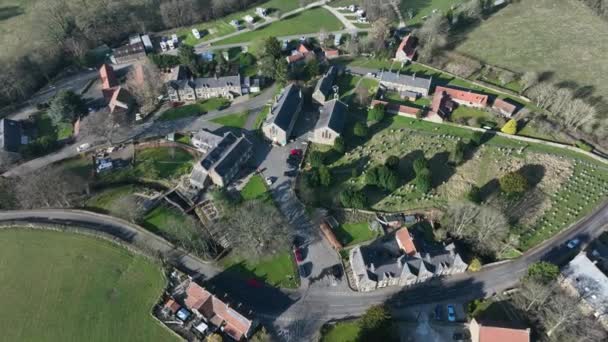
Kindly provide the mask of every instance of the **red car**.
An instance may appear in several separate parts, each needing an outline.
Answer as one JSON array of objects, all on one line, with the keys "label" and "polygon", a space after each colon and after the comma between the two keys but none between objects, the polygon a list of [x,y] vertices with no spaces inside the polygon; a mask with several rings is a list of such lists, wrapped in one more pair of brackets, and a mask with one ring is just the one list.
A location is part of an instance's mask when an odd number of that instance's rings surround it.
[{"label": "red car", "polygon": [[300,149],[293,149],[290,151],[290,155],[292,156],[296,156],[300,157],[302,154],[302,150]]},{"label": "red car", "polygon": [[303,261],[303,259],[302,252],[300,248],[296,248],[295,250],[294,248],[294,252],[296,260],[298,263]]}]

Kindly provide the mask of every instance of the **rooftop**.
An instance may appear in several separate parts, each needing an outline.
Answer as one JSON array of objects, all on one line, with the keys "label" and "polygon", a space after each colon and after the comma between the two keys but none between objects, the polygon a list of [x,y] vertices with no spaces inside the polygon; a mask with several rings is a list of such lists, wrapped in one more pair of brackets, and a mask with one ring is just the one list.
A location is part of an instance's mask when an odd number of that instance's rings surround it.
[{"label": "rooftop", "polygon": [[315,92],[320,91],[326,98],[329,97],[332,91],[332,88],[334,84],[336,75],[336,68],[333,66],[329,68],[329,69],[317,83],[315,88]]},{"label": "rooftop", "polygon": [[565,278],[569,280],[586,302],[596,310],[601,311],[608,305],[608,277],[597,267],[595,263],[588,258],[585,253],[580,253],[563,269],[562,273]]},{"label": "rooftop", "polygon": [[431,88],[432,78],[425,78],[416,76],[416,74],[411,75],[391,72],[382,72],[381,77],[381,82],[395,83],[418,88],[425,88],[427,91]]},{"label": "rooftop", "polygon": [[143,43],[142,42],[138,42],[134,44],[130,44],[123,46],[119,47],[113,50],[113,53],[114,57],[122,57],[136,54],[145,53],[145,47]]},{"label": "rooftop", "polygon": [[282,129],[287,130],[294,114],[295,109],[299,107],[302,101],[302,95],[300,90],[295,84],[289,84],[283,91],[279,99],[272,109],[269,117],[267,121],[269,123],[273,123]]},{"label": "rooftop", "polygon": [[315,129],[324,128],[326,127],[332,129],[334,132],[341,133],[343,129],[345,123],[348,106],[336,98],[325,103],[325,105],[321,108],[320,112],[320,116],[316,124]]}]

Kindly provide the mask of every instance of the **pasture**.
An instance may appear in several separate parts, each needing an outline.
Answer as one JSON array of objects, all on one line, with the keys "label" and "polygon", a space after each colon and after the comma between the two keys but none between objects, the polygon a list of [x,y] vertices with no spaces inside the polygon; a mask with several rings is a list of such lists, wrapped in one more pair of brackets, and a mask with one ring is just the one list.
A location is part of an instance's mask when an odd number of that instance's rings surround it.
[{"label": "pasture", "polygon": [[144,258],[106,241],[81,235],[50,231],[37,231],[21,229],[0,231],[0,236],[6,245],[0,250],[1,267],[0,278],[0,302],[4,308],[0,314],[0,323],[5,341],[162,341],[178,341],[179,339],[153,319],[151,311],[162,292],[166,282],[160,267]]}]

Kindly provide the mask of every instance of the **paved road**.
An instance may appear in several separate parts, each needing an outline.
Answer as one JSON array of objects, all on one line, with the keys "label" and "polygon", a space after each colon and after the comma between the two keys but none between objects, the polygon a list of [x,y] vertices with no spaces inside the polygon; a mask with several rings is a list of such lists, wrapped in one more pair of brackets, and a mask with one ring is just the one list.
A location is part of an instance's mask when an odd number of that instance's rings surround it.
[{"label": "paved road", "polygon": [[[451,300],[464,300],[488,296],[516,285],[520,276],[525,273],[528,265],[539,260],[546,260],[562,264],[575,252],[564,246],[565,242],[577,236],[583,243],[579,248],[584,248],[585,244],[599,235],[608,223],[608,201],[597,208],[588,216],[571,227],[515,260],[490,266],[477,273],[468,273],[437,279],[408,288],[394,287],[367,293],[357,293],[320,285],[313,285],[308,288],[295,291],[276,290],[268,287],[258,288],[249,288],[244,281],[229,274],[223,273],[214,267],[180,251],[175,263],[188,271],[202,275],[209,280],[210,285],[220,291],[225,291],[234,299],[253,309],[257,316],[264,321],[271,322],[287,335],[312,336],[324,321],[352,316],[360,315],[371,305],[388,301],[396,308],[400,308],[423,303]],[[32,223],[60,223],[90,229],[103,231],[125,241],[145,245],[148,250],[163,253],[170,253],[176,250],[169,243],[138,227],[116,218],[83,211],[58,209],[54,210],[0,211],[0,222],[9,222],[20,221]]]}]

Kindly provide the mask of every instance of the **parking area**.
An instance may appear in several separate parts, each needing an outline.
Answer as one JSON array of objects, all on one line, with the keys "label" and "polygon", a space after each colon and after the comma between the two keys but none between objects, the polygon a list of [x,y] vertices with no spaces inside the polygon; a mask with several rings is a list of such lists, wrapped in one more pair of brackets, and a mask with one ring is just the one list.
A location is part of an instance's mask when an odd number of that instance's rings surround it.
[{"label": "parking area", "polygon": [[466,320],[465,303],[443,302],[440,303],[428,304],[406,308],[393,313],[399,329],[401,341],[412,342],[425,341],[423,342],[470,341]]}]

